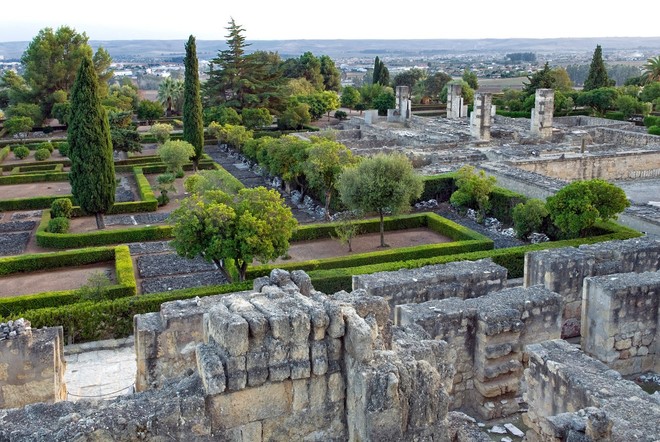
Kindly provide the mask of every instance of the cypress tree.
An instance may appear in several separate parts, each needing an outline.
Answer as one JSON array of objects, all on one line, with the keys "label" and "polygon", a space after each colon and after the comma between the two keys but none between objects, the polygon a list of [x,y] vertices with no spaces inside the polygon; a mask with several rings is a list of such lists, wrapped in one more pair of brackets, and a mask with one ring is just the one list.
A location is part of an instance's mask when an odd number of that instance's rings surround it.
[{"label": "cypress tree", "polygon": [[597,45],[593,55],[587,79],[585,80],[583,90],[586,91],[610,86],[610,82],[608,76],[602,57],[602,50],[600,45]]},{"label": "cypress tree", "polygon": [[373,73],[372,84],[378,84],[380,81],[381,74],[381,70],[382,66],[378,56],[376,56],[375,60]]},{"label": "cypress tree", "polygon": [[82,207],[83,212],[96,215],[97,228],[101,229],[105,228],[103,216],[114,204],[116,187],[112,145],[109,124],[106,112],[100,103],[98,77],[90,55],[85,55],[82,60],[70,94],[71,111],[68,129],[69,156],[71,160],[71,167],[69,175],[74,202]]},{"label": "cypress tree", "polygon": [[191,35],[185,45],[186,54],[184,62],[185,68],[184,91],[183,114],[183,139],[192,145],[195,150],[195,155],[192,157],[194,170],[196,171],[202,154],[204,142],[204,129],[202,115],[202,109],[198,68],[198,60],[196,54],[196,46],[195,37]]}]

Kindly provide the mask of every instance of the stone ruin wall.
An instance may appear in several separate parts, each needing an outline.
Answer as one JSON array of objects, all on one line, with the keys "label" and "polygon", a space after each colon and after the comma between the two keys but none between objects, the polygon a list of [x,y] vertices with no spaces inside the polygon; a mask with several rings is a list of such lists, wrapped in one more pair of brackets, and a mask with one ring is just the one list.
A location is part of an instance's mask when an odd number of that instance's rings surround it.
[{"label": "stone ruin wall", "polygon": [[624,375],[638,375],[649,371],[660,372],[660,272],[646,272],[644,273],[628,273],[586,278],[584,282],[582,322],[582,350],[589,355],[596,358]]},{"label": "stone ruin wall", "polygon": [[597,178],[607,180],[621,180],[639,178],[650,178],[660,176],[660,152],[654,151],[645,151],[641,152],[625,152],[605,154],[590,154],[550,159],[539,159],[509,162],[508,164],[514,167],[531,172],[567,181],[591,179]]},{"label": "stone ruin wall", "polygon": [[583,281],[585,277],[634,272],[637,273],[660,270],[660,241],[647,237],[643,237],[622,241],[613,241],[589,245],[583,245],[576,248],[571,247],[533,252],[525,254],[524,286],[529,287],[540,284],[562,296],[564,308],[563,314],[562,337],[568,338],[580,335]]},{"label": "stone ruin wall", "polygon": [[22,407],[28,404],[40,402],[53,402],[65,400],[67,395],[64,380],[64,375],[66,363],[63,356],[63,327],[53,327],[41,329],[29,329],[13,338],[5,339],[0,341],[0,409],[7,408]]},{"label": "stone ruin wall", "polygon": [[511,288],[477,298],[464,300],[455,298],[396,306],[396,325],[406,327],[419,327],[432,339],[445,341],[449,347],[455,370],[451,395],[450,409],[462,409],[476,414],[485,420],[506,416],[517,412],[519,408],[516,397],[520,395],[519,386],[523,368],[527,360],[523,350],[525,345],[559,337],[561,314],[561,297],[540,286],[531,288]]},{"label": "stone ruin wall", "polygon": [[494,263],[489,258],[477,261],[452,262],[445,264],[428,266],[415,269],[404,269],[393,272],[382,272],[353,276],[352,286],[353,290],[364,290],[367,294],[380,297],[387,301],[393,313],[397,305],[404,304],[417,303],[454,297],[465,299],[479,297],[491,292],[500,290],[506,287],[507,281],[507,269]]},{"label": "stone ruin wall", "polygon": [[526,424],[530,429],[526,434],[528,442],[580,441],[585,442],[607,441],[616,442],[642,441],[647,442],[657,441],[660,434],[660,402],[645,392],[632,381],[623,380],[620,375],[601,362],[591,358],[562,339],[527,346],[526,351],[529,356],[528,366],[524,374],[525,393],[523,397],[529,405],[528,413],[523,416]]},{"label": "stone ruin wall", "polygon": [[643,132],[636,132],[625,130],[606,127],[597,127],[590,131],[595,143],[611,143],[620,146],[625,146],[631,148],[643,148],[660,147],[660,136],[650,134]]}]

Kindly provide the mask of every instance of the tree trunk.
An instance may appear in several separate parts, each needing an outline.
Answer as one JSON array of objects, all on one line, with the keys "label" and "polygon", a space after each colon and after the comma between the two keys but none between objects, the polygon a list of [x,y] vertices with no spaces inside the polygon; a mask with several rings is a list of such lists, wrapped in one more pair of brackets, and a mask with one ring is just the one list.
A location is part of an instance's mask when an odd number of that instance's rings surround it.
[{"label": "tree trunk", "polygon": [[330,221],[330,201],[332,193],[331,189],[330,191],[326,191],[325,200],[325,214],[326,220]]},{"label": "tree trunk", "polygon": [[223,276],[227,279],[229,283],[233,282],[233,278],[232,277],[226,269],[223,264],[222,260],[215,259],[211,260],[214,262]]},{"label": "tree trunk", "polygon": [[95,214],[97,227],[100,231],[101,230],[105,229],[105,224],[103,214],[99,212]]},{"label": "tree trunk", "polygon": [[386,243],[385,245],[384,238],[384,219],[383,210],[379,208],[380,224],[380,235],[381,243],[380,247],[384,248],[388,247]]},{"label": "tree trunk", "polygon": [[199,158],[195,156],[195,157],[192,158],[193,173],[196,173],[198,169],[199,162]]},{"label": "tree trunk", "polygon": [[245,281],[248,264],[247,261],[242,261],[238,259],[234,260],[236,266],[239,273],[239,281]]}]

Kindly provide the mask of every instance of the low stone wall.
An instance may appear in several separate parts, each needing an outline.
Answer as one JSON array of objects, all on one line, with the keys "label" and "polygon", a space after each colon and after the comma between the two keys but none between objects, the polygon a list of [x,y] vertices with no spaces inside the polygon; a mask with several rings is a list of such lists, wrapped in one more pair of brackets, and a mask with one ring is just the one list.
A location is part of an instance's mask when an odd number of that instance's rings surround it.
[{"label": "low stone wall", "polygon": [[8,339],[0,340],[0,409],[20,407],[33,403],[62,401],[66,399],[66,389],[64,381],[65,364],[63,350],[63,331],[62,327],[46,328],[29,330],[22,334]]},{"label": "low stone wall", "polygon": [[398,304],[420,303],[426,301],[457,297],[461,299],[476,298],[506,287],[507,279],[507,270],[488,259],[483,260],[455,262],[445,264],[428,266],[415,269],[403,269],[398,271],[359,275],[353,276],[352,290],[364,289],[367,294],[381,297],[387,301],[393,311]]},{"label": "low stone wall", "polygon": [[575,127],[597,127],[604,126],[620,128],[630,128],[634,127],[634,123],[620,121],[603,118],[584,116],[568,116],[564,117],[554,117],[554,124],[558,126]]},{"label": "low stone wall", "polygon": [[532,252],[525,254],[524,286],[529,287],[540,284],[562,296],[564,308],[563,314],[562,337],[570,337],[579,336],[582,305],[582,297],[583,281],[585,277],[633,272],[637,273],[660,270],[660,241],[647,237],[643,237],[622,241],[613,241],[589,245],[584,245],[577,248],[571,247]]},{"label": "low stone wall", "polygon": [[570,154],[561,158],[527,160],[510,162],[512,166],[535,173],[568,181],[592,179],[597,178],[607,180],[620,180],[640,178],[654,178],[660,176],[660,152],[654,151],[648,151],[628,152],[630,151],[604,154]]},{"label": "low stone wall", "polygon": [[433,339],[446,341],[454,359],[455,373],[451,394],[451,408],[475,412],[485,420],[508,415],[518,411],[518,404],[515,399],[519,392],[519,384],[526,357],[523,351],[525,345],[559,337],[561,314],[561,297],[540,286],[529,288],[512,288],[478,298],[463,300],[455,298],[396,306],[395,325],[407,327],[415,326],[420,327]]},{"label": "low stone wall", "polygon": [[659,334],[660,324],[660,272],[655,272],[615,274],[607,276],[585,278],[583,294],[582,337],[582,348],[584,352],[598,359],[624,375],[640,374],[649,371],[660,372],[660,338]]},{"label": "low stone wall", "polygon": [[628,131],[624,130],[611,128],[598,127],[593,130],[593,138],[596,143],[612,143],[617,145],[621,145],[634,148],[660,147],[660,136],[639,132]]},{"label": "low stone wall", "polygon": [[500,163],[484,163],[479,166],[479,168],[496,177],[498,185],[505,188],[524,195],[530,198],[536,198],[544,200],[548,197],[553,195],[567,184],[566,181],[546,176]]},{"label": "low stone wall", "polygon": [[632,441],[657,441],[660,434],[660,403],[631,381],[622,380],[621,376],[601,362],[591,358],[565,341],[555,340],[527,346],[526,351],[529,356],[529,365],[524,374],[525,392],[524,397],[529,406],[527,414],[522,416],[530,429],[526,434],[528,442],[584,441],[607,441],[617,442]]}]

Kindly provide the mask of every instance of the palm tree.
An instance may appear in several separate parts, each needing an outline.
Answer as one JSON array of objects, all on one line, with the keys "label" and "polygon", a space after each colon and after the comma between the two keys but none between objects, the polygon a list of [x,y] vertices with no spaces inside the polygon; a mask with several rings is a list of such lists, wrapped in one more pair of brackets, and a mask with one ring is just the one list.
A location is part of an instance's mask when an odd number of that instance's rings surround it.
[{"label": "palm tree", "polygon": [[644,65],[645,71],[643,75],[646,83],[650,83],[656,81],[660,81],[660,56],[656,56],[658,57],[648,59],[646,64]]},{"label": "palm tree", "polygon": [[158,99],[167,108],[167,116],[171,115],[175,112],[180,110],[183,100],[184,84],[183,80],[177,80],[167,77],[160,84],[158,90]]}]

